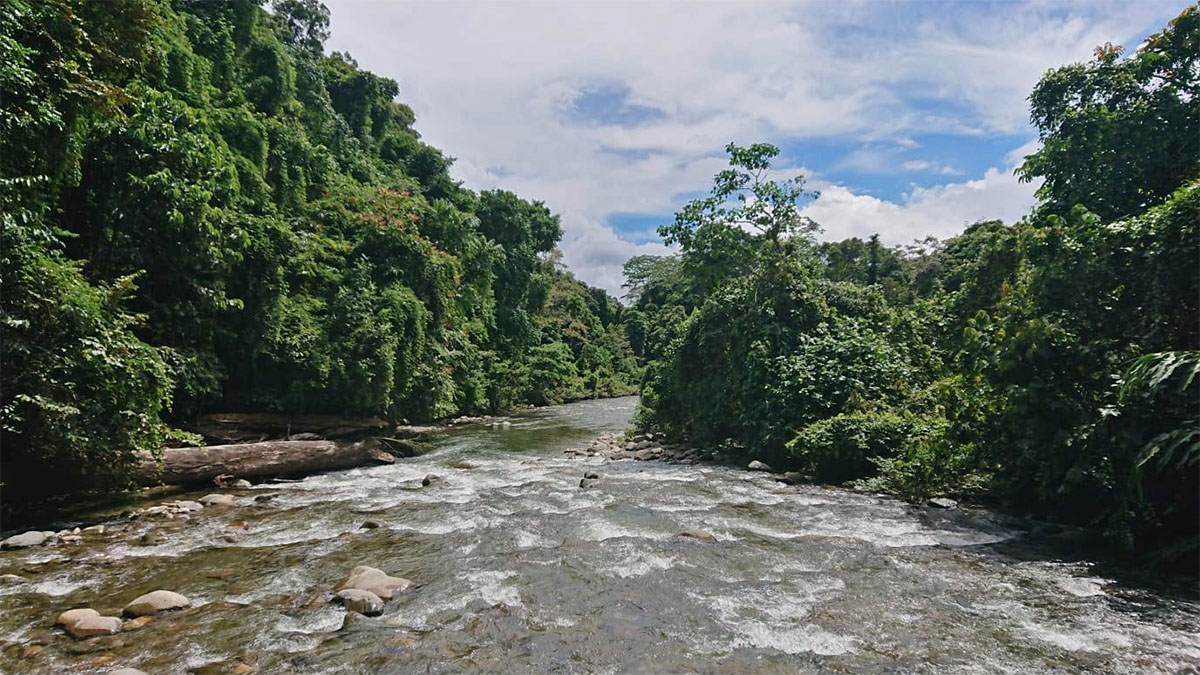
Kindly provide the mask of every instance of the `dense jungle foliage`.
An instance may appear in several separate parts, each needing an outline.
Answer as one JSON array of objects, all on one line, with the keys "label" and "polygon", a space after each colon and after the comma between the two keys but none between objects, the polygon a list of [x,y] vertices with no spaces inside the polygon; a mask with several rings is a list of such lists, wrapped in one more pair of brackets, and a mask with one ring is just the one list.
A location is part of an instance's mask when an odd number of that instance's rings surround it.
[{"label": "dense jungle foliage", "polygon": [[682,251],[674,257],[636,257],[625,266],[631,300],[630,339],[647,366],[639,422],[711,446],[730,445],[779,467],[798,467],[823,481],[856,484],[917,499],[938,495],[967,496],[1035,516],[1094,526],[1120,549],[1194,562],[1200,529],[1200,310],[1200,13],[1193,5],[1126,59],[1111,44],[1098,49],[1095,60],[1051,70],[1029,96],[1042,146],[1017,171],[1023,179],[1041,181],[1038,207],[1019,223],[978,222],[953,239],[887,249],[876,237],[817,244],[799,209],[810,196],[801,179],[780,183],[768,179],[774,146],[729,147],[730,168],[717,176],[711,196],[689,203],[659,234]]},{"label": "dense jungle foliage", "polygon": [[119,487],[135,450],[158,450],[197,414],[213,410],[321,412],[415,420],[633,392],[640,375],[624,329],[624,307],[603,292],[577,281],[556,263],[560,221],[543,205],[504,191],[471,192],[449,178],[451,159],[419,139],[410,107],[396,102],[398,83],[360,69],[349,55],[323,52],[330,16],[318,0],[274,0],[269,11],[256,0],[7,0],[0,9],[0,281],[2,389],[0,427],[5,502],[92,487]]}]

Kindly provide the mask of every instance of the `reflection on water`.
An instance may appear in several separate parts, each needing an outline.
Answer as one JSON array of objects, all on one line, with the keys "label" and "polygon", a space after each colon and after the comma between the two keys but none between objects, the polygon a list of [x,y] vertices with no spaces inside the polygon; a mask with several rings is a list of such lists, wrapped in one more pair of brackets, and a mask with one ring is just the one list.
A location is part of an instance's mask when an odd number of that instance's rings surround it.
[{"label": "reflection on water", "polygon": [[[186,522],[117,519],[83,544],[0,553],[0,572],[24,575],[29,581],[0,587],[0,665],[5,672],[101,672],[130,665],[151,672],[229,672],[240,663],[268,672],[906,672],[1175,672],[1200,660],[1196,597],[1116,583],[1086,563],[1043,556],[1021,523],[980,512],[925,511],[893,500],[814,486],[785,487],[762,475],[723,467],[564,458],[561,450],[625,427],[636,403],[633,398],[579,403],[522,414],[507,428],[467,427],[440,436],[426,456],[245,491],[236,507],[209,507]],[[194,608],[157,618],[137,631],[78,643],[48,626],[59,611],[80,605],[116,613],[126,601],[155,587],[176,590],[192,599]],[[377,618],[349,616],[328,601],[329,589],[359,563],[374,566],[417,582]],[[718,541],[709,545],[674,536],[690,528],[708,530]],[[578,480],[586,469],[602,474],[597,488],[579,489]],[[420,479],[432,472],[445,480],[422,489]],[[162,534],[157,544],[140,541],[149,529]],[[1019,544],[1028,555],[1012,556],[1005,549]],[[368,518],[380,527],[360,529]]]}]

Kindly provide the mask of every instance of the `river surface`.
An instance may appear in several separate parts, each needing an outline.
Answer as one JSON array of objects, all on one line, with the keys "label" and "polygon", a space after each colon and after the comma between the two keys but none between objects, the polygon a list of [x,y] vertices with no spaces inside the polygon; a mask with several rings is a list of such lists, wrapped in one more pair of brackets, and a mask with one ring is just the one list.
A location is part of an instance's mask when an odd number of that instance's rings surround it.
[{"label": "river surface", "polygon": [[[133,666],[151,673],[553,672],[558,673],[874,673],[1193,672],[1200,659],[1200,602],[1189,580],[1129,582],[1035,539],[1032,524],[974,510],[940,511],[843,490],[778,484],[765,475],[730,467],[566,458],[562,451],[627,426],[636,398],[585,402],[534,411],[511,419],[511,427],[460,427],[437,438],[423,457],[241,491],[236,507],[208,507],[185,522],[95,514],[86,522],[108,522],[104,534],[86,536],[83,544],[0,552],[0,573],[22,574],[29,582],[0,587],[0,671],[15,673],[103,672]],[[162,588],[188,595],[194,607],[160,616],[136,631],[78,642],[49,626],[61,610],[87,605],[109,615],[143,592]],[[369,565],[416,582],[376,619],[350,614],[328,601],[330,591],[355,565]],[[719,540],[711,545],[675,535],[693,529],[708,530]],[[578,487],[585,470],[602,475],[596,488]],[[145,546],[138,540],[150,529],[162,534],[161,541]],[[432,472],[445,480],[421,488],[421,478]]]}]

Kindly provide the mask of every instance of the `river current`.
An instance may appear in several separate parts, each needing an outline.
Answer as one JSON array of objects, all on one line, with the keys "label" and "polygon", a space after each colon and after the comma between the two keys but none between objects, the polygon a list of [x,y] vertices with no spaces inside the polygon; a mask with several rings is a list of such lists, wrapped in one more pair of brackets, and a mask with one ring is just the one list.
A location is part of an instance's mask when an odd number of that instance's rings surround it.
[{"label": "river current", "polygon": [[[130,666],[152,673],[428,673],[489,672],[536,673],[1039,673],[1192,673],[1200,662],[1200,603],[1194,583],[1105,571],[1044,534],[1044,527],[974,509],[942,510],[912,506],[894,499],[817,486],[785,486],[765,475],[732,467],[566,457],[563,450],[584,445],[598,434],[626,429],[636,398],[584,402],[532,411],[504,425],[457,428],[434,438],[422,457],[240,491],[237,506],[211,506],[185,520],[123,519],[111,511],[88,514],[84,524],[105,523],[103,534],[86,533],[83,543],[0,552],[0,574],[19,574],[29,581],[0,586],[0,671],[15,673],[104,672]],[[60,611],[85,605],[112,614],[141,593],[161,588],[185,594],[193,607],[156,617],[138,630],[78,642],[50,626]],[[351,614],[329,600],[331,590],[356,564],[373,566],[415,582],[374,618]],[[718,540],[710,544],[676,536],[684,530],[706,530]],[[601,475],[595,487],[578,486],[585,471]],[[427,473],[443,479],[422,487]],[[195,500],[201,492],[169,497]]]}]

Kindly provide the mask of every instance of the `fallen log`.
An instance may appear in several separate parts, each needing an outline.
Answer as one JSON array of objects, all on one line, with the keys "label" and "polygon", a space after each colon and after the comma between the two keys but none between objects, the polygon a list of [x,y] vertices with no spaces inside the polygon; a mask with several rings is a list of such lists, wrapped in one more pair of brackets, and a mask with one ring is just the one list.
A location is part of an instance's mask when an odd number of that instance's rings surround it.
[{"label": "fallen log", "polygon": [[314,441],[269,441],[253,443],[209,446],[202,448],[166,448],[161,466],[149,453],[142,453],[133,477],[139,485],[209,483],[219,476],[232,475],[240,478],[297,475],[352,468],[377,463],[392,463],[396,458],[382,450],[377,442],[371,440],[358,442],[318,440]]},{"label": "fallen log", "polygon": [[[376,433],[384,429],[387,424],[382,420],[371,418],[362,418],[315,414],[309,415],[290,415],[267,413],[215,413],[202,416],[189,428],[204,437],[207,442],[217,444],[243,443],[268,440],[311,440],[313,435],[324,439],[350,439]],[[305,439],[292,439],[296,435],[304,435]]]}]

